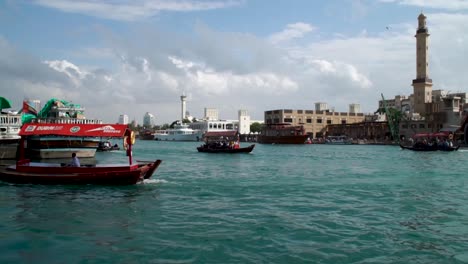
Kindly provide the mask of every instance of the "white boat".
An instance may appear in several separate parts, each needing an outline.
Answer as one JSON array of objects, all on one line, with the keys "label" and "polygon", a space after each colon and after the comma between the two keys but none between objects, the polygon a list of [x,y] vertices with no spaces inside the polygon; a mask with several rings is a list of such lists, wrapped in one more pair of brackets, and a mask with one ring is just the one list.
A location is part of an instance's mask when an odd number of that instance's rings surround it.
[{"label": "white boat", "polygon": [[346,136],[342,135],[343,136],[328,136],[325,141],[325,144],[344,145],[347,145],[352,144],[352,139],[350,139]]},{"label": "white boat", "polygon": [[160,141],[200,141],[202,138],[202,131],[189,128],[189,126],[185,124],[179,125],[181,124],[176,124],[173,129],[162,130],[154,132],[154,139]]},{"label": "white boat", "polygon": [[6,112],[0,112],[0,159],[16,159],[16,153],[19,140],[20,139],[19,132],[21,128],[22,122],[21,118],[21,114]]}]

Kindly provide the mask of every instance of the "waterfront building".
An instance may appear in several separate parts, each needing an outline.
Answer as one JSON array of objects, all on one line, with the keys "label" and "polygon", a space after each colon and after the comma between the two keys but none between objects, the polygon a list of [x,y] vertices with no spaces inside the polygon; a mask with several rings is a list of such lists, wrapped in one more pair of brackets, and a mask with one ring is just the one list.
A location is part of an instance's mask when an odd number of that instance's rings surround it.
[{"label": "waterfront building", "polygon": [[250,117],[247,110],[239,110],[238,113],[238,130],[239,134],[249,134],[250,132],[250,127],[251,123],[250,121]]},{"label": "waterfront building", "polygon": [[152,114],[148,112],[146,112],[143,118],[143,126],[147,128],[153,128],[155,124],[155,116]]},{"label": "waterfront building", "polygon": [[218,120],[219,118],[219,113],[217,108],[205,108],[204,111],[204,119],[207,120]]},{"label": "waterfront building", "polygon": [[[282,109],[265,111],[264,119],[266,124],[284,123],[288,123],[292,125],[303,125],[307,134],[314,138],[326,136],[325,135],[327,131],[327,126],[333,124],[349,124],[363,122],[366,116],[362,113],[338,112],[328,110],[327,103],[315,103],[316,110],[302,110]],[[356,109],[356,105],[351,108]]]},{"label": "waterfront building", "polygon": [[128,115],[124,114],[121,114],[118,119],[118,124],[129,124],[129,119]]},{"label": "waterfront building", "polygon": [[238,130],[238,128],[236,124],[232,121],[228,120],[200,120],[202,121],[193,122],[189,124],[189,127],[195,130],[201,130],[202,132],[206,132],[225,131]]},{"label": "waterfront building", "polygon": [[349,107],[349,113],[360,113],[361,111],[360,104],[358,104],[352,103],[354,104],[350,104]]},{"label": "waterfront building", "polygon": [[324,111],[329,110],[328,108],[328,104],[324,102],[316,102],[315,105],[315,111]]},{"label": "waterfront building", "polygon": [[349,138],[353,140],[353,143],[374,144],[385,144],[389,143],[391,136],[390,130],[387,121],[365,121],[361,122],[352,124],[347,124],[327,125],[327,136],[336,136],[345,135]]}]

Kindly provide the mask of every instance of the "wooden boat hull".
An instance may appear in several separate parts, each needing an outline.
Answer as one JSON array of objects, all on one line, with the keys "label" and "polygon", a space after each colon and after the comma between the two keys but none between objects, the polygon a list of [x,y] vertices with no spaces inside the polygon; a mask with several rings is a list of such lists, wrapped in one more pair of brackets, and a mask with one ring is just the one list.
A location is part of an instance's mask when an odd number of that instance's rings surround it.
[{"label": "wooden boat hull", "polygon": [[132,166],[118,166],[114,165],[108,166],[91,166],[71,167],[61,166],[61,164],[55,164],[41,165],[37,164],[16,166],[15,165],[4,168],[0,171],[0,180],[13,183],[26,184],[41,184],[48,185],[52,184],[67,185],[97,184],[102,185],[128,185],[135,184],[151,177],[162,161],[157,159],[154,163],[136,164]]},{"label": "wooden boat hull", "polygon": [[254,149],[255,145],[256,144],[253,144],[248,147],[242,148],[233,149],[227,148],[212,148],[206,147],[200,146],[202,147],[197,147],[198,152],[213,153],[249,153]]},{"label": "wooden boat hull", "polygon": [[305,144],[306,141],[309,136],[310,135],[300,135],[280,136],[271,136],[259,135],[258,138],[258,143],[267,144]]},{"label": "wooden boat hull", "polygon": [[415,151],[427,152],[436,151],[456,151],[458,150],[460,146],[452,147],[442,147],[442,148],[435,146],[437,147],[427,147],[421,148],[423,147],[418,147],[406,146],[400,145],[401,148],[404,149]]}]

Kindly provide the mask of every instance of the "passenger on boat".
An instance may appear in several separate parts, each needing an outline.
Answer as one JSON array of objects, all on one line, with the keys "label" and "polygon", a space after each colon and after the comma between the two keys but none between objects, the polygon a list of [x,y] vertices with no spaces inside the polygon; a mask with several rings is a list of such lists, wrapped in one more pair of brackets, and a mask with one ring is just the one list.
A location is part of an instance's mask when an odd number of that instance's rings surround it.
[{"label": "passenger on boat", "polygon": [[80,162],[77,156],[76,157],[76,153],[72,153],[72,160],[69,166],[76,167],[80,167]]}]

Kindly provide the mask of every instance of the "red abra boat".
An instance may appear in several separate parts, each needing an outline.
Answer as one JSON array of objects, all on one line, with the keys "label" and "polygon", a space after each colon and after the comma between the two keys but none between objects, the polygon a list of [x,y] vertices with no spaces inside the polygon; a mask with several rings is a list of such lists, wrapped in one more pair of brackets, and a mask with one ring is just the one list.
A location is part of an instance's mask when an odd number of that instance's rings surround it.
[{"label": "red abra boat", "polygon": [[[19,157],[15,165],[9,166],[0,171],[0,180],[16,183],[49,184],[93,184],[122,185],[135,184],[151,177],[162,161],[158,160],[151,162],[139,164],[134,164],[132,158],[132,146],[135,142],[135,133],[129,129],[127,125],[111,124],[54,124],[42,123],[40,124],[27,124],[23,126],[19,134],[21,138],[19,146]],[[24,144],[27,137],[36,135],[72,136],[89,137],[101,137],[124,138],[124,147],[126,147],[129,164],[109,164],[83,165],[79,167],[73,167],[57,163],[48,163],[30,162],[30,160],[24,158]]]}]

